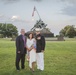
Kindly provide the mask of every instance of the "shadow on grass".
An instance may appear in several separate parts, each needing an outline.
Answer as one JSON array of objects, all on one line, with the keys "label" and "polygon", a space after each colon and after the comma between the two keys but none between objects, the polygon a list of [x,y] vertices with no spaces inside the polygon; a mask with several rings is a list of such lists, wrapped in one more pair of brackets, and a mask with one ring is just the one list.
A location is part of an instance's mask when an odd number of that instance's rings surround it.
[{"label": "shadow on grass", "polygon": [[15,69],[13,70],[8,72],[8,71],[0,74],[3,75],[50,75],[49,72],[43,71],[35,70],[35,72],[33,72],[29,70],[23,69],[25,70],[16,71]]},{"label": "shadow on grass", "polygon": [[76,75],[70,72],[64,72],[56,71],[48,70],[40,71],[36,69],[35,68],[35,72],[30,71],[29,68],[27,68],[23,70],[17,71],[14,67],[10,69],[11,68],[9,68],[4,71],[2,71],[0,75]]}]

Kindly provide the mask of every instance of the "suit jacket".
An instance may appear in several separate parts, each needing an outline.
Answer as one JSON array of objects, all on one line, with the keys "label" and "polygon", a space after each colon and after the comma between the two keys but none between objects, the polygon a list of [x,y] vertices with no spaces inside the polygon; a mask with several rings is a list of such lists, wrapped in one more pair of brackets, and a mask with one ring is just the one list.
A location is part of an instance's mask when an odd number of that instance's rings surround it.
[{"label": "suit jacket", "polygon": [[[19,50],[20,52],[20,54],[25,54],[26,52],[26,48],[24,46],[24,42],[23,37],[24,36],[20,35],[16,38],[16,52],[17,54]],[[25,38],[25,43],[26,41],[26,36]]]},{"label": "suit jacket", "polygon": [[43,36],[40,34],[36,36],[36,47],[37,45],[36,50],[37,54],[38,53],[42,51],[43,50],[45,50],[45,40],[44,36]]}]

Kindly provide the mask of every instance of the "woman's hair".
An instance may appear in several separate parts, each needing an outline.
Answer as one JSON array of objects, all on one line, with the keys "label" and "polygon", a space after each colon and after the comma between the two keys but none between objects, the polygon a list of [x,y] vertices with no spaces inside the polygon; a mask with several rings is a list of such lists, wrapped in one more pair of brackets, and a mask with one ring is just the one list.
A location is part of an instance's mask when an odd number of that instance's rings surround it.
[{"label": "woman's hair", "polygon": [[32,38],[34,38],[34,34],[33,33],[29,33],[28,36],[29,40],[30,39],[29,35],[32,34]]}]

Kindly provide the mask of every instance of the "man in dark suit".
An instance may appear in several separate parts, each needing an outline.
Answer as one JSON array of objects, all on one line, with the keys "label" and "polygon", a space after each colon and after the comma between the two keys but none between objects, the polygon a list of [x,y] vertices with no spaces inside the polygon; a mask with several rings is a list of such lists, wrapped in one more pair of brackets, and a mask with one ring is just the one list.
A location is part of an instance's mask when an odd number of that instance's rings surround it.
[{"label": "man in dark suit", "polygon": [[18,72],[20,70],[19,63],[21,59],[21,68],[24,69],[25,68],[24,63],[25,65],[25,61],[26,49],[26,37],[24,36],[25,32],[25,30],[23,29],[21,29],[21,35],[19,35],[16,39],[16,68]]},{"label": "man in dark suit", "polygon": [[45,40],[44,36],[41,35],[40,30],[39,28],[36,28],[36,40],[37,44],[35,45],[37,45],[36,49],[37,59],[37,69],[41,70],[42,72],[44,69],[44,56],[45,44]]}]

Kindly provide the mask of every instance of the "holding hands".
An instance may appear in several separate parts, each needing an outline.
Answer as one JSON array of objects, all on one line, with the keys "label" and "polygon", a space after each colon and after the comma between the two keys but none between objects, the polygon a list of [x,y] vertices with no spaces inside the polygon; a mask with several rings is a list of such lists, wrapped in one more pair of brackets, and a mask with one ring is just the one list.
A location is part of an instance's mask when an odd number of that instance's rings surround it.
[{"label": "holding hands", "polygon": [[36,50],[36,47],[35,49],[33,45],[29,48],[26,49],[29,51],[33,50],[32,49]]}]

